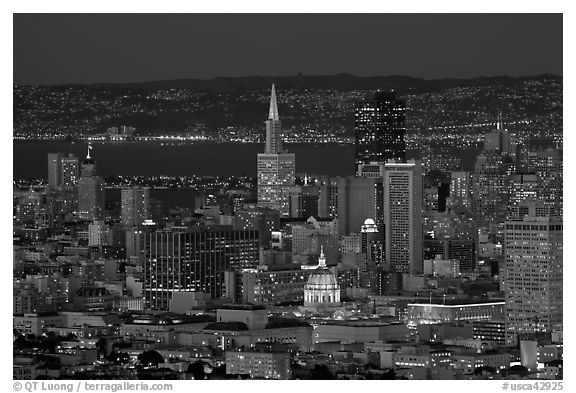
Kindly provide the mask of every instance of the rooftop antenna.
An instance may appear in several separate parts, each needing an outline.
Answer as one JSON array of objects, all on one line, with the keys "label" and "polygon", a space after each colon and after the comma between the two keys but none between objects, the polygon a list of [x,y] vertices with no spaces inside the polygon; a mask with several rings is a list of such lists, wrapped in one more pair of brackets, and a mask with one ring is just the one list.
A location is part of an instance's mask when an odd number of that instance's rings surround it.
[{"label": "rooftop antenna", "polygon": [[498,130],[502,130],[502,117],[500,109],[498,112],[497,119],[496,129]]},{"label": "rooftop antenna", "polygon": [[319,264],[318,263],[319,267],[326,267],[326,259],[323,250],[323,245],[321,245],[321,251],[320,256],[318,260]]}]

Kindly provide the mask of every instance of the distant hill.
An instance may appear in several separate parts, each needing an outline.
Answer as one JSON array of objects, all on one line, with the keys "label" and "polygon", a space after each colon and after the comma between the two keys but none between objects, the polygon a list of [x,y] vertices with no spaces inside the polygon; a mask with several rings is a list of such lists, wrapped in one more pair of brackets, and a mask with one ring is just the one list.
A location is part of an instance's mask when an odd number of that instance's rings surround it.
[{"label": "distant hill", "polygon": [[482,77],[467,79],[436,79],[428,80],[406,76],[383,76],[361,77],[343,73],[329,76],[291,76],[271,77],[263,76],[241,77],[218,77],[211,79],[185,79],[143,82],[135,83],[104,83],[90,85],[91,87],[136,88],[150,90],[178,88],[185,88],[202,91],[226,93],[232,93],[244,90],[257,90],[269,88],[273,82],[281,89],[333,89],[345,91],[354,90],[370,90],[374,89],[393,90],[403,93],[410,91],[420,92],[425,91],[434,91],[447,88],[471,86],[478,86],[499,84],[504,85],[511,85],[528,80],[549,79],[562,79],[562,77],[554,75],[544,75],[521,77],[510,77],[506,76]]}]

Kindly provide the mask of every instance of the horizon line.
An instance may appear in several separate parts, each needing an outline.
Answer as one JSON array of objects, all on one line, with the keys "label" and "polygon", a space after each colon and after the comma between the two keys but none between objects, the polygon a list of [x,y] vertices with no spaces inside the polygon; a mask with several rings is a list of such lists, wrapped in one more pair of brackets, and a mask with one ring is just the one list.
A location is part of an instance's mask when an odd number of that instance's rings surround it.
[{"label": "horizon line", "polygon": [[407,78],[426,82],[444,80],[459,80],[463,81],[479,79],[503,78],[516,79],[526,79],[544,77],[563,78],[563,75],[545,72],[543,73],[512,76],[507,74],[489,75],[481,75],[470,77],[448,77],[426,78],[415,76],[398,74],[361,76],[344,72],[331,74],[303,74],[299,73],[290,75],[279,75],[275,76],[261,75],[233,76],[217,76],[206,78],[196,78],[192,77],[186,78],[155,79],[127,82],[72,82],[48,84],[40,84],[18,83],[13,81],[13,87],[53,87],[76,86],[108,86],[133,85],[157,83],[162,83],[192,81],[201,81],[205,82],[214,81],[220,79],[238,79],[263,78],[273,79],[302,78],[317,77],[315,78],[344,76],[362,79],[383,78]]}]

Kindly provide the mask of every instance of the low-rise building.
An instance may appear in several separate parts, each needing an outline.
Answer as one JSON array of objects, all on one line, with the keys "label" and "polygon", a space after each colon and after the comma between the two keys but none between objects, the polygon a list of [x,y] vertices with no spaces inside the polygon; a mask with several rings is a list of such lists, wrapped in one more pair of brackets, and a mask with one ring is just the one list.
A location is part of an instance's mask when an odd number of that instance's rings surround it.
[{"label": "low-rise building", "polygon": [[404,323],[391,323],[363,321],[332,321],[329,323],[322,323],[315,326],[313,339],[314,343],[334,341],[363,342],[371,342],[379,340],[407,340],[410,335],[410,331]]},{"label": "low-rise building", "polygon": [[466,373],[471,373],[479,367],[491,367],[497,370],[501,370],[510,367],[511,359],[511,355],[508,353],[472,353],[468,354],[453,354],[453,368],[462,370]]},{"label": "low-rise building", "polygon": [[452,351],[444,348],[434,348],[427,346],[404,346],[399,349],[394,356],[394,365],[398,368],[403,368],[422,367],[426,368],[443,367],[449,367],[452,363]]},{"label": "low-rise building", "polygon": [[36,370],[36,366],[32,364],[13,364],[13,380],[34,380],[37,375]]},{"label": "low-rise building", "polygon": [[66,322],[66,318],[58,313],[29,313],[21,315],[14,315],[13,320],[13,328],[22,334],[30,334],[39,335],[45,333],[48,328],[58,326],[65,326]]},{"label": "low-rise building", "polygon": [[245,375],[247,374],[256,379],[291,379],[290,354],[286,352],[234,351],[226,351],[226,373],[230,375]]},{"label": "low-rise building", "polygon": [[408,324],[414,326],[421,324],[425,324],[446,322],[487,320],[501,320],[504,316],[504,301],[493,300],[485,302],[473,302],[458,300],[452,300],[441,304],[431,303],[414,303],[408,304]]}]

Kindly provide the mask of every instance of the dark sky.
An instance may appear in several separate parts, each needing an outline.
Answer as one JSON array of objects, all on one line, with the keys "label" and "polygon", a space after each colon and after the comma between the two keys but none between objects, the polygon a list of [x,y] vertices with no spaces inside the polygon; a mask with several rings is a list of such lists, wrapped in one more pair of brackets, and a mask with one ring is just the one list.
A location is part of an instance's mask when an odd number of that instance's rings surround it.
[{"label": "dark sky", "polygon": [[318,75],[344,72],[362,76],[379,75],[405,75],[427,78],[509,75],[513,76],[551,73],[562,75],[562,14],[328,14],[39,14],[14,14],[14,82],[20,84],[48,84],[146,81],[185,78],[211,78],[217,76],[280,75]]}]

